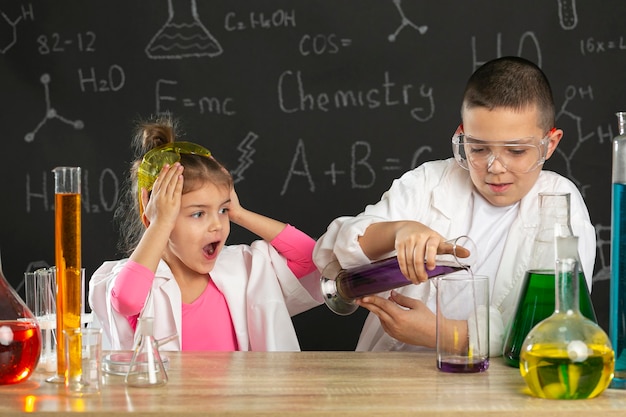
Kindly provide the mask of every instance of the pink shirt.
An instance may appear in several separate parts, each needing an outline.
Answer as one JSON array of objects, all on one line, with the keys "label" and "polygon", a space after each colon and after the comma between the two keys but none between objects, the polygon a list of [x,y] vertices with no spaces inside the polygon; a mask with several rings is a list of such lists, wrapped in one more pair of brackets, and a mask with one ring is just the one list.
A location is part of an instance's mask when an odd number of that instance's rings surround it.
[{"label": "pink shirt", "polygon": [[[210,279],[207,286],[200,296],[190,304],[182,304],[182,350],[218,350],[233,351],[238,349],[234,328],[226,299]],[[128,260],[116,280],[112,293],[112,306],[118,312],[126,316],[131,326],[135,329],[138,318],[154,280],[154,273],[143,265]],[[287,259],[288,266],[295,276],[300,278],[314,271],[316,268],[312,260],[312,253],[315,242],[312,238],[289,224],[269,243]]]}]

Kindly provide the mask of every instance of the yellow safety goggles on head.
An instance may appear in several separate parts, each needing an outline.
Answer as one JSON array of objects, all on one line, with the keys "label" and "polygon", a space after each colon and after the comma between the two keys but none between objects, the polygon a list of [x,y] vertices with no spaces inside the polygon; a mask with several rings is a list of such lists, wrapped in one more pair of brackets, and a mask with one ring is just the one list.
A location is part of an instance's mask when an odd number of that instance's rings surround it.
[{"label": "yellow safety goggles on head", "polygon": [[165,164],[172,165],[181,160],[181,154],[189,154],[198,155],[206,157],[211,157],[211,152],[207,149],[194,143],[188,142],[173,142],[165,144],[153,149],[146,153],[138,169],[138,187],[140,210],[143,215],[143,209],[141,201],[141,191],[144,187],[147,191],[151,191],[155,181]]}]

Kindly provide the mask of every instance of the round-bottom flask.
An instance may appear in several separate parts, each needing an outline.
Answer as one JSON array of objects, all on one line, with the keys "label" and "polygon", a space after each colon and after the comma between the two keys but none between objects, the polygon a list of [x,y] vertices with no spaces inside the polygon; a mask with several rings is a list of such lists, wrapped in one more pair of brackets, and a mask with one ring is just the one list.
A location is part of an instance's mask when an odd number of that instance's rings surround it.
[{"label": "round-bottom flask", "polygon": [[18,383],[29,378],[35,369],[41,353],[42,342],[39,324],[30,310],[4,277],[0,261],[0,385]]},{"label": "round-bottom flask", "polygon": [[537,397],[553,399],[582,399],[595,397],[606,389],[613,378],[614,366],[614,352],[607,334],[598,325],[581,314],[578,306],[579,272],[577,252],[578,238],[574,236],[556,238],[556,250],[557,254],[556,269],[555,311],[552,315],[535,326],[529,333],[522,346],[520,357],[520,371],[532,394]]}]

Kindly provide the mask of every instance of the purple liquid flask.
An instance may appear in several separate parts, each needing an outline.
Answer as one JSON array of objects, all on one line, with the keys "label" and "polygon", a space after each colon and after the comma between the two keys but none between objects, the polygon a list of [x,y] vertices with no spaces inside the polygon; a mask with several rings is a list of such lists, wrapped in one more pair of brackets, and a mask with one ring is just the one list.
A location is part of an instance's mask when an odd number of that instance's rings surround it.
[{"label": "purple liquid flask", "polygon": [[[383,292],[412,284],[401,272],[396,256],[348,269],[340,269],[337,262],[330,265],[324,269],[320,282],[321,288],[325,303],[330,310],[339,315],[351,315],[358,307],[353,300],[364,296]],[[466,235],[445,242],[452,245],[452,253],[437,255],[436,267],[432,270],[426,270],[429,278],[469,269],[475,253],[475,245]],[[470,256],[466,258],[457,257],[456,253],[457,245],[469,250]]]}]

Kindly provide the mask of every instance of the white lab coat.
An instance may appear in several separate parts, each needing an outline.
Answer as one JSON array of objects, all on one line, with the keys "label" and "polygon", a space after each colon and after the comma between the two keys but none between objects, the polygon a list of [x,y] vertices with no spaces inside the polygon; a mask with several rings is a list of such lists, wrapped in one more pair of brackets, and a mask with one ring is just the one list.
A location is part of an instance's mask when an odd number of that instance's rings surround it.
[{"label": "white lab coat", "polygon": [[[425,163],[395,180],[391,187],[375,205],[368,205],[362,213],[355,217],[340,217],[332,222],[323,236],[317,241],[314,252],[314,261],[320,270],[336,259],[344,269],[372,262],[363,252],[357,238],[362,235],[370,224],[383,221],[414,220],[425,224],[446,238],[454,238],[465,234],[469,231],[473,185],[468,172],[457,165],[454,159]],[[578,190],[571,181],[553,172],[542,171],[535,185],[521,201],[518,213],[508,233],[503,253],[497,272],[490,302],[490,356],[498,356],[502,354],[506,326],[513,316],[524,275],[529,266],[532,245],[539,219],[538,204],[538,192],[571,192],[571,224],[575,235],[579,236],[579,254],[586,279],[590,289],[596,253],[596,235],[585,204]],[[385,333],[377,317],[371,312],[366,319],[356,350],[417,350],[422,348],[401,343]],[[432,280],[419,285],[411,285],[398,289],[400,293],[421,300],[433,309],[436,293]]]},{"label": "white lab coat", "polygon": [[[260,240],[249,245],[233,245],[224,247],[210,276],[224,295],[232,317],[239,349],[243,351],[298,351],[300,348],[291,317],[322,303],[319,281],[320,276],[317,270],[298,280],[287,266],[287,261],[267,242]],[[135,335],[126,318],[112,308],[111,293],[115,280],[127,259],[116,261],[107,261],[94,273],[89,283],[89,302],[111,350],[128,350],[133,348]],[[162,260],[158,266],[150,293],[141,313],[142,317],[154,317],[154,335],[157,340],[176,334],[178,337],[162,346],[162,350],[181,350],[182,340],[182,307],[180,290],[167,264]]]}]

